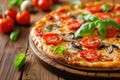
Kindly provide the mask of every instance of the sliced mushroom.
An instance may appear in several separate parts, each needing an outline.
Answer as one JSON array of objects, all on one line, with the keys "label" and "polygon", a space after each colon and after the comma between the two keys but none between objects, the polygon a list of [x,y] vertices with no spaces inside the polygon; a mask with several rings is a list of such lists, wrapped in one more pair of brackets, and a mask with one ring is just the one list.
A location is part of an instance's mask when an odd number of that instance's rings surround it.
[{"label": "sliced mushroom", "polygon": [[63,39],[66,41],[76,41],[72,38],[74,38],[74,33],[72,32],[68,33],[63,34]]},{"label": "sliced mushroom", "polygon": [[72,41],[72,43],[71,41],[72,47],[73,47],[80,50],[83,50],[81,45],[77,42]]}]

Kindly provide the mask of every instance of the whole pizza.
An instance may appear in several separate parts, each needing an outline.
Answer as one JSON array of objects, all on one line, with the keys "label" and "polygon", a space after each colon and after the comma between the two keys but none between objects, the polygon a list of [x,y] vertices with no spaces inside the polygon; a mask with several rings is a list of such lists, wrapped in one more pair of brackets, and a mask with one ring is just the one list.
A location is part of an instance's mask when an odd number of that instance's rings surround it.
[{"label": "whole pizza", "polygon": [[72,66],[79,68],[80,67],[86,68],[111,69],[120,69],[120,6],[119,4],[104,2],[93,2],[95,3],[90,3],[79,5],[69,6],[71,5],[64,6],[61,8],[57,10],[55,10],[51,12],[43,18],[41,19],[36,23],[35,24],[31,30],[31,31],[30,35],[36,47],[41,51],[47,56],[57,62],[60,63],[67,65]]}]

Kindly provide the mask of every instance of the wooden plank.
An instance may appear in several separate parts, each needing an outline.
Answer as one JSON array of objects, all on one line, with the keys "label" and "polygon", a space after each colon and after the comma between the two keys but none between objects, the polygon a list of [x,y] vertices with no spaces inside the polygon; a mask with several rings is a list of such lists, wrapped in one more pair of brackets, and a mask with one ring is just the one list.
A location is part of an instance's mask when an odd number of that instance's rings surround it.
[{"label": "wooden plank", "polygon": [[28,45],[28,38],[29,32],[29,28],[21,27],[21,32],[22,32],[19,38],[16,42],[11,42],[10,40],[6,46],[6,48],[2,49],[5,51],[3,57],[2,55],[2,59],[0,65],[1,65],[0,70],[0,79],[5,80],[19,80],[19,79],[21,75],[21,71],[15,70],[13,66],[13,62],[16,55],[22,52],[24,52],[25,53],[27,49]]},{"label": "wooden plank", "polygon": [[30,80],[28,79],[33,80],[58,80],[58,78],[55,74],[50,71],[46,69],[46,67],[42,65],[39,59],[32,54],[33,53],[29,48],[29,51],[28,51],[30,55],[27,57],[26,63],[24,67],[24,71],[22,76],[22,80]]}]

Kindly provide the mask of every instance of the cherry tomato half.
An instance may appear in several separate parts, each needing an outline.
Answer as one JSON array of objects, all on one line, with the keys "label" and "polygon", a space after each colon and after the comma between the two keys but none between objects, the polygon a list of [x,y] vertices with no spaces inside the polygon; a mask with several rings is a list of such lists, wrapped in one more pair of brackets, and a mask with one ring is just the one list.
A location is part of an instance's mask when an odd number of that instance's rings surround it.
[{"label": "cherry tomato half", "polygon": [[89,49],[88,50],[84,50],[80,52],[80,56],[84,58],[88,61],[93,62],[91,61],[96,61],[100,60],[101,56],[101,54],[96,51],[98,50]]},{"label": "cherry tomato half", "polygon": [[37,5],[40,9],[44,11],[49,10],[52,4],[52,0],[39,0]]},{"label": "cherry tomato half", "polygon": [[81,42],[82,46],[83,46],[90,49],[94,49],[98,47],[100,45],[101,41],[101,40],[97,38],[92,38],[86,37],[84,38],[83,38]]},{"label": "cherry tomato half", "polygon": [[120,15],[120,6],[117,6],[119,7],[115,8],[114,12],[116,15]]},{"label": "cherry tomato half", "polygon": [[16,20],[18,23],[24,25],[30,23],[30,17],[31,17],[29,12],[27,11],[25,11],[21,13],[17,13]]},{"label": "cherry tomato half", "polygon": [[10,17],[11,18],[15,21],[16,21],[17,10],[15,9],[10,9],[12,10],[7,10],[5,13],[5,15]]},{"label": "cherry tomato half", "polygon": [[66,27],[72,30],[77,30],[82,24],[80,21],[76,20],[72,20],[67,23]]},{"label": "cherry tomato half", "polygon": [[99,19],[105,19],[114,18],[115,17],[113,13],[96,13],[95,15],[99,17]]},{"label": "cherry tomato half", "polygon": [[47,42],[45,43],[49,45],[51,44],[55,45],[55,46],[60,44],[61,43],[63,39],[62,38],[59,34],[54,33],[51,33],[43,35],[43,39]]},{"label": "cherry tomato half", "polygon": [[119,25],[120,23],[120,17],[116,17],[115,20]]},{"label": "cherry tomato half", "polygon": [[102,10],[102,8],[100,7],[94,6],[90,6],[92,7],[87,7],[87,10],[92,13],[95,13],[103,11]]},{"label": "cherry tomato half", "polygon": [[117,33],[117,29],[115,27],[109,26],[107,28],[108,30],[106,38],[110,38],[114,37]]},{"label": "cherry tomato half", "polygon": [[32,0],[32,3],[36,6],[38,6],[38,1],[40,0]]},{"label": "cherry tomato half", "polygon": [[0,32],[2,32],[7,33],[12,31],[14,27],[14,21],[10,18],[1,18],[0,21]]}]

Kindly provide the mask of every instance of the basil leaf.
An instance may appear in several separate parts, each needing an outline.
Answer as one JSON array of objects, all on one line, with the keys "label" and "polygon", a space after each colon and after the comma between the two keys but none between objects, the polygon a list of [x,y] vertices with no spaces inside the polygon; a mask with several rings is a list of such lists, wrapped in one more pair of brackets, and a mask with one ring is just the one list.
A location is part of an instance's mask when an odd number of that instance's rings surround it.
[{"label": "basil leaf", "polygon": [[26,54],[22,53],[21,53],[17,55],[14,61],[14,66],[16,69],[20,69],[22,67],[25,62],[26,58]]},{"label": "basil leaf", "polygon": [[100,34],[102,38],[103,41],[106,37],[107,33],[107,31],[106,24],[101,20],[99,20],[95,22],[96,25]]},{"label": "basil leaf", "polygon": [[84,13],[83,18],[87,21],[94,21],[98,20],[98,17],[94,15],[90,14],[85,15]]},{"label": "basil leaf", "polygon": [[109,5],[105,4],[103,5],[102,6],[102,11],[104,12],[108,12],[110,9]]},{"label": "basil leaf", "polygon": [[113,20],[111,19],[107,19],[109,20],[106,20],[107,25],[115,27],[119,29],[120,29],[120,25]]},{"label": "basil leaf", "polygon": [[24,0],[9,0],[9,4],[13,6],[20,6],[21,4]]},{"label": "basil leaf", "polygon": [[74,0],[70,2],[71,7],[72,6],[76,5],[80,5],[81,3],[81,1],[79,0]]},{"label": "basil leaf", "polygon": [[54,50],[54,52],[61,54],[63,54],[66,50],[67,49],[61,46],[57,46]]},{"label": "basil leaf", "polygon": [[95,26],[94,22],[90,22],[83,24],[75,33],[74,35],[76,39],[77,38],[81,36],[83,36],[87,33],[89,33],[94,30],[96,26]]}]

